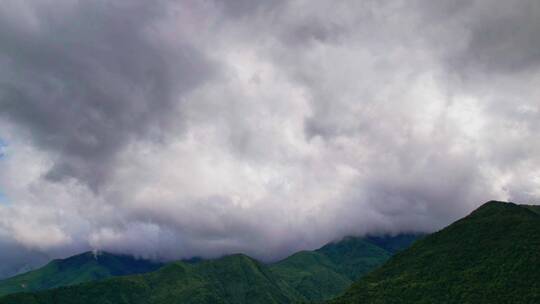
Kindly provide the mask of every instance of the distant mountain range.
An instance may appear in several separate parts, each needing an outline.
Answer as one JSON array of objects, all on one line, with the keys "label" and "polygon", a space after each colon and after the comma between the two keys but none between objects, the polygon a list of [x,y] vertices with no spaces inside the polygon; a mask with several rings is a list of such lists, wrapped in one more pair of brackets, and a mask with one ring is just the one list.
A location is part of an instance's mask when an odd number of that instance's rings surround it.
[{"label": "distant mountain range", "polygon": [[492,201],[485,204],[466,217],[438,232],[426,237],[412,245],[409,249],[397,254],[384,265],[356,282],[345,294],[328,303],[337,304],[362,303],[370,304],[379,303],[469,303],[479,304],[508,303],[540,303],[540,206],[527,206],[510,203]]},{"label": "distant mountain range", "polygon": [[159,269],[163,264],[146,260],[136,259],[130,256],[124,255],[116,255],[104,252],[95,253],[91,252],[88,252],[65,259],[54,260],[43,267],[33,271],[28,272],[0,281],[0,296],[13,293],[20,292],[36,291],[58,287],[71,285],[118,276],[150,272]]},{"label": "distant mountain range", "polygon": [[[103,304],[107,303],[154,304],[176,303],[189,304],[258,304],[313,303],[344,304],[358,303],[373,304],[392,303],[469,303],[473,304],[512,303],[540,303],[540,207],[492,201],[483,205],[464,218],[429,236],[403,235],[383,237],[346,238],[313,251],[301,251],[277,263],[263,264],[247,256],[239,254],[213,260],[179,261],[162,265],[106,254],[96,257],[88,253],[64,260],[54,261],[43,268],[0,282],[2,292],[19,292],[23,283],[25,292],[12,294],[0,298],[0,304],[39,304],[60,303]],[[101,256],[109,260],[100,262]]]},{"label": "distant mountain range", "polygon": [[348,237],[339,242],[329,244],[315,251],[301,251],[279,262],[271,264],[264,264],[244,255],[233,255],[214,260],[180,261],[164,265],[144,260],[104,253],[98,255],[88,252],[62,260],[56,260],[39,269],[4,280],[0,282],[0,294],[18,293],[0,299],[0,303],[284,303],[326,300],[340,294],[356,280],[371,270],[383,264],[393,253],[410,245],[419,236],[415,235],[399,235],[392,237],[372,237],[362,238]]}]

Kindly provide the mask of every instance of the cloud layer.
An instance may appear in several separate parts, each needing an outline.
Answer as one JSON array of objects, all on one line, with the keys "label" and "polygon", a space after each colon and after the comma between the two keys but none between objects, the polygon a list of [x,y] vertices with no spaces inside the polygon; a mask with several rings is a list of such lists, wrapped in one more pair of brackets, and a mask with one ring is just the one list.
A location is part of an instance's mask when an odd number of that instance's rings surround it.
[{"label": "cloud layer", "polygon": [[105,1],[7,1],[0,10],[0,155],[0,191],[6,198],[0,201],[0,240],[12,247],[59,257],[92,248],[166,259],[198,255],[208,257],[240,251],[268,261],[300,249],[313,248],[344,235],[412,231],[431,231],[443,227],[489,199],[512,200],[523,203],[538,203],[540,189],[540,91],[536,85],[540,80],[540,5],[535,0],[494,3],[490,1],[339,1]]}]

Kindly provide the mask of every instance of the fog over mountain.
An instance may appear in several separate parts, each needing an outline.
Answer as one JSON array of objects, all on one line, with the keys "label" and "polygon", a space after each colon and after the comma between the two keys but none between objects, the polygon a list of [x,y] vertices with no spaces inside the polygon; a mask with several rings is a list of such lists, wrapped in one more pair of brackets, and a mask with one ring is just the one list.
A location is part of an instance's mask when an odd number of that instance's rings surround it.
[{"label": "fog over mountain", "polygon": [[146,1],[5,0],[0,8],[0,240],[0,276],[11,265],[40,257],[62,257],[86,250],[95,249],[162,259],[173,259],[194,256],[212,257],[240,251],[263,260],[274,260],[301,249],[311,249],[346,235],[431,231],[443,227],[488,200],[495,199],[534,204],[540,200],[540,1],[511,1]]}]

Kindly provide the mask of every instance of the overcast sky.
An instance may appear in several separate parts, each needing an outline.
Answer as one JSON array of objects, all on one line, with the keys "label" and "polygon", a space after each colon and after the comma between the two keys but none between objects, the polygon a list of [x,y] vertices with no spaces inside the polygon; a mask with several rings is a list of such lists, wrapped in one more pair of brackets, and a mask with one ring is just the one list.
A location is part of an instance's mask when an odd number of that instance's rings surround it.
[{"label": "overcast sky", "polygon": [[439,230],[491,198],[532,204],[540,201],[540,1],[253,1],[249,0],[219,1],[147,1],[3,0],[0,9],[0,262],[1,272],[49,257],[64,257],[84,250],[95,249],[166,259],[242,252],[264,260],[274,260],[301,249],[310,249],[347,235]]}]

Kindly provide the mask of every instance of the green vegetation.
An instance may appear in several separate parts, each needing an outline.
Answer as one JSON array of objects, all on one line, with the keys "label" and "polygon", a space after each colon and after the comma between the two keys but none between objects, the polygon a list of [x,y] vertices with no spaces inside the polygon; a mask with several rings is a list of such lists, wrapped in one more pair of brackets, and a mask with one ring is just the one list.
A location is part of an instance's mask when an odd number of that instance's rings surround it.
[{"label": "green vegetation", "polygon": [[334,304],[361,303],[473,303],[540,303],[540,215],[537,208],[493,201],[485,204],[467,216],[444,229],[417,242],[408,249],[397,254],[384,265],[355,283],[344,295],[330,302]]},{"label": "green vegetation", "polygon": [[540,205],[519,205],[526,208],[536,213],[540,214]]},{"label": "green vegetation", "polygon": [[215,260],[170,263],[153,272],[143,274],[118,277],[32,293],[21,293],[9,295],[0,299],[0,304],[15,303],[19,304],[80,303],[88,304],[93,303],[135,303],[155,304],[166,303],[200,304],[207,303],[292,303],[324,300],[343,292],[352,282],[372,269],[380,265],[390,257],[389,252],[361,238],[347,238],[340,242],[329,244],[317,250],[299,252],[277,263],[270,265],[262,264],[244,255],[234,255]]},{"label": "green vegetation", "polygon": [[390,257],[390,253],[360,238],[355,238],[349,237],[337,243],[331,243],[315,251],[305,251],[299,252],[271,266],[272,271],[279,277],[295,289],[307,300],[317,301],[331,298],[341,293],[357,279],[371,270],[381,265]]},{"label": "green vegetation", "polygon": [[84,303],[88,304],[97,303],[133,304],[144,303],[217,303],[288,303],[302,298],[283,282],[275,278],[265,266],[254,260],[244,255],[232,255],[217,260],[205,261],[195,264],[189,264],[182,262],[171,263],[156,271],[148,274],[114,278],[106,280],[49,290],[32,294],[17,294],[7,296],[1,299],[0,303],[15,303],[19,304],[42,303]]},{"label": "green vegetation", "polygon": [[407,248],[415,241],[423,237],[425,234],[397,234],[399,235],[391,236],[388,235],[384,236],[369,236],[364,238],[369,242],[390,252],[394,254]]},{"label": "green vegetation", "polygon": [[91,251],[61,260],[54,260],[41,268],[0,281],[0,296],[16,292],[31,291],[35,291],[77,284],[106,278],[116,276],[143,273],[153,271],[159,268],[161,264],[134,258],[129,256],[117,255],[106,253],[101,253],[94,255]]},{"label": "green vegetation", "polygon": [[[81,284],[36,292],[11,294],[0,299],[0,304],[28,304],[71,303],[94,304],[116,303],[150,304],[173,303],[193,304],[292,303],[320,302],[342,293],[352,282],[357,280],[345,293],[329,302],[333,304],[364,303],[368,304],[391,303],[540,303],[540,207],[491,201],[485,204],[466,217],[438,232],[424,237],[405,250],[400,251],[418,237],[413,235],[390,237],[345,238],[340,242],[329,244],[315,251],[302,251],[271,265],[262,264],[244,255],[234,255],[215,260],[170,263],[153,272],[143,273],[150,270],[144,262],[132,259],[128,262],[113,255],[99,256],[97,260],[89,253],[63,260],[54,261],[41,269],[0,282],[0,291],[8,293],[26,283],[25,291],[86,282]],[[92,280],[125,274],[130,271],[142,273],[97,281]],[[364,275],[388,259],[388,263],[368,274]],[[138,268],[129,263],[141,263]]]}]

